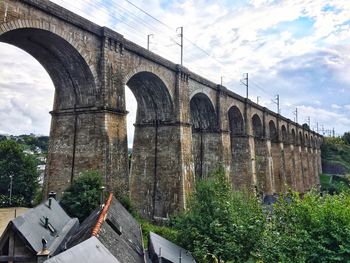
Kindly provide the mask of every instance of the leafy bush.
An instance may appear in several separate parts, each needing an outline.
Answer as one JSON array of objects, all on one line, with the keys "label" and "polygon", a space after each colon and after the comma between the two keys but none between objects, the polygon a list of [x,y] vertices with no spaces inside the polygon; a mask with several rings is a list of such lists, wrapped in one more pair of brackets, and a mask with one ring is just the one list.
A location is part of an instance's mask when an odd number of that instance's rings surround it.
[{"label": "leafy bush", "polygon": [[260,260],[264,262],[348,262],[350,259],[350,196],[349,192],[345,192],[338,195],[329,195],[321,196],[315,192],[309,192],[301,199],[299,195],[295,193],[281,197],[274,207],[273,211],[270,215],[270,220],[267,225],[257,250],[254,252],[256,260]]},{"label": "leafy bush", "polygon": [[[335,174],[339,173],[336,171],[341,170],[340,174],[350,173],[350,145],[343,139],[339,137],[326,137],[322,145],[321,149],[322,165],[325,169],[326,173]],[[338,169],[329,169],[332,165]]]},{"label": "leafy bush", "polygon": [[343,140],[348,144],[350,144],[350,132],[345,132],[343,136],[342,137]]},{"label": "leafy bush", "polygon": [[329,175],[321,174],[320,176],[321,190],[322,192],[326,192],[330,194],[338,194],[343,191],[349,190],[349,180],[347,177],[343,177],[334,175]]},{"label": "leafy bush", "polygon": [[316,262],[350,262],[350,191],[344,191],[335,196],[327,194],[323,196],[318,192],[308,192],[302,199],[298,193],[292,192],[279,197],[277,202],[272,206],[263,207],[260,201],[253,196],[244,192],[233,192],[222,171],[218,171],[212,177],[204,179],[196,183],[195,190],[189,198],[189,209],[175,219],[175,227],[178,232],[178,243],[192,252],[198,262]]},{"label": "leafy bush", "polygon": [[91,212],[99,206],[102,190],[101,191],[102,183],[102,179],[98,171],[87,171],[78,176],[73,182],[73,183],[64,193],[62,199],[60,203],[67,213],[72,217],[77,217],[79,220],[81,222],[91,214]]},{"label": "leafy bush", "polygon": [[233,260],[235,262],[245,262],[250,256],[259,240],[264,229],[265,222],[263,212],[259,202],[255,197],[246,193],[233,193],[230,185],[221,168],[210,177],[203,179],[196,183],[195,189],[189,198],[188,210],[175,219],[175,226],[178,231],[178,240],[179,244],[190,250],[199,262],[206,262],[208,257],[213,258],[214,257],[221,261]]},{"label": "leafy bush", "polygon": [[161,226],[155,225],[148,221],[144,219],[139,218],[138,221],[141,225],[143,237],[144,245],[145,248],[149,247],[148,246],[149,232],[153,232],[159,235],[172,242],[176,243],[178,234],[177,230],[171,227],[167,226]]}]

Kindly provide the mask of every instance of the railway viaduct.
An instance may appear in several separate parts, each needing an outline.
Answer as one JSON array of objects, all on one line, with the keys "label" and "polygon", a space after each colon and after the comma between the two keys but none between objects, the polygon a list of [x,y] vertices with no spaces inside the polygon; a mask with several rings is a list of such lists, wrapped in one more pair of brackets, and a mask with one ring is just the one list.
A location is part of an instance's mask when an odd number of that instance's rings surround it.
[{"label": "railway viaduct", "polygon": [[[0,0],[0,41],[14,45],[26,51],[39,61],[49,74],[55,86],[55,95],[52,116],[48,160],[44,185],[45,192],[54,191],[60,195],[78,174],[86,170],[99,170],[108,189],[120,195],[128,194],[145,217],[163,217],[186,207],[186,195],[191,191],[194,181],[207,175],[221,164],[235,189],[248,188],[268,196],[291,189],[304,192],[319,184],[319,175],[321,171],[320,152],[322,136],[294,122],[228,90],[223,86],[215,84],[179,65],[174,64],[126,39],[111,29],[99,26],[47,0]],[[125,89],[127,85],[136,97],[138,105],[131,167],[129,172],[126,125]]]}]

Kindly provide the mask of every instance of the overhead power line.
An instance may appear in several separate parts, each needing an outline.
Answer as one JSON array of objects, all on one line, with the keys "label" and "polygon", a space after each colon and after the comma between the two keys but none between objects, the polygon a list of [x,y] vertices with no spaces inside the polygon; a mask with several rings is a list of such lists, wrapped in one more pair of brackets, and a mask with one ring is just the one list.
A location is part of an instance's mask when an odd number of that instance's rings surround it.
[{"label": "overhead power line", "polygon": [[[78,0],[73,2],[66,0],[62,0],[60,1],[65,2],[68,7],[72,6],[81,13],[94,18],[94,21],[100,18],[96,14],[95,9],[105,14],[112,25],[122,23],[133,32],[132,37],[137,38],[143,44],[147,38],[147,47],[149,50],[149,41],[151,36],[155,39],[154,48],[152,48],[155,52],[159,52],[166,57],[171,57],[172,61],[177,61],[179,59],[174,58],[173,54],[178,52],[167,52],[166,48],[174,48],[176,44],[181,46],[181,65],[184,55],[186,59],[191,58],[198,60],[198,55],[195,54],[194,50],[201,52],[215,63],[220,71],[220,74],[216,74],[209,72],[205,72],[206,76],[209,76],[214,79],[225,77],[231,78],[233,73],[227,70],[227,65],[218,59],[206,50],[184,35],[182,31],[181,35],[181,44],[175,39],[176,33],[176,29],[154,16],[149,12],[140,7],[129,0],[122,0],[128,5],[124,5],[120,2],[111,2],[111,3],[99,1]],[[254,81],[250,75],[249,83],[270,97],[272,95]],[[183,52],[184,41],[188,42],[195,49],[190,49],[190,52]],[[79,3],[85,3],[90,9],[84,10]],[[241,75],[240,70],[234,69],[235,72]],[[248,83],[246,83],[247,90],[246,95],[248,98]],[[198,69],[196,65],[193,67],[202,72],[203,69]],[[150,32],[144,33],[143,28]],[[172,44],[168,44],[167,40],[170,40]],[[159,47],[164,47],[163,49],[159,49]],[[131,9],[126,6],[130,5]],[[165,38],[161,36],[167,36]]]}]

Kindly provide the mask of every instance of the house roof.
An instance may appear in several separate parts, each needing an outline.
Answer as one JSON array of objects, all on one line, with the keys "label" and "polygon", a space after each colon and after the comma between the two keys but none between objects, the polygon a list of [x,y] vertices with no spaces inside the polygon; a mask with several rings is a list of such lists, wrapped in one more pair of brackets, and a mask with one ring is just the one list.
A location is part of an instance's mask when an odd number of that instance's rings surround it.
[{"label": "house roof", "polygon": [[[37,253],[41,251],[43,247],[42,241],[43,237],[47,242],[47,250],[50,251],[50,255],[53,255],[57,253],[64,242],[73,232],[78,227],[79,223],[78,219],[69,217],[57,202],[55,199],[51,198],[51,199],[29,210],[22,215],[10,221],[6,231],[11,227],[19,236],[33,251]],[[45,227],[45,218],[47,218],[47,223]],[[50,201],[51,205],[48,205]]]},{"label": "house roof", "polygon": [[78,262],[87,263],[103,262],[106,263],[120,263],[100,241],[96,237],[92,236],[92,237],[77,245],[43,262],[46,263],[62,263],[73,262],[80,263]]},{"label": "house roof", "polygon": [[152,261],[158,262],[158,258],[160,257],[166,262],[172,262],[176,263],[179,262],[180,255],[181,257],[181,262],[184,263],[191,263],[196,262],[190,253],[190,252],[162,237],[152,232],[150,232],[149,243],[149,253],[148,251],[150,258],[154,260]]},{"label": "house roof", "polygon": [[142,240],[142,234],[140,226],[132,216],[119,202],[111,193],[102,210],[100,207],[94,211],[81,225],[76,233],[68,243],[68,247],[73,246],[93,236],[94,236],[121,262],[140,263],[144,263],[144,252]]}]

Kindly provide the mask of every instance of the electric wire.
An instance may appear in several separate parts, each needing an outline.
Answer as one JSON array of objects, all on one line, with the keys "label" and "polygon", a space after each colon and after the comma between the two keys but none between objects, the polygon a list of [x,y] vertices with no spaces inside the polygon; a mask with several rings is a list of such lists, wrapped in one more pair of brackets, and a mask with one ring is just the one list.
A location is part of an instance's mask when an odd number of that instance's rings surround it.
[{"label": "electric wire", "polygon": [[[114,20],[116,20],[124,24],[136,34],[131,35],[141,41],[145,39],[144,34],[141,34],[139,26],[141,25],[145,28],[160,35],[164,35],[168,37],[172,44],[165,44],[164,39],[158,38],[156,39],[163,42],[161,46],[169,48],[179,44],[174,38],[172,34],[175,30],[170,26],[135,4],[129,0],[123,0],[128,4],[140,12],[164,27],[168,32],[163,30],[140,16],[138,16],[130,10],[117,3],[113,3],[113,5],[109,6],[105,3],[98,1],[91,2],[88,0],[82,0],[83,3],[96,8],[105,14],[114,26],[117,24]],[[220,71],[227,74],[229,80],[231,73],[226,69],[227,65],[222,62],[190,39],[184,36],[184,40],[212,60],[217,64],[221,66]],[[185,53],[185,58],[192,60],[198,60],[198,56],[195,55],[194,52]],[[266,94],[270,96],[270,94],[258,84],[250,78],[250,82],[257,88]],[[91,16],[97,18],[99,18],[90,14],[86,14],[86,10],[83,10],[75,5],[75,8],[85,15]],[[205,75],[213,79],[219,78],[217,77],[219,76],[206,72]],[[164,54],[164,52],[168,58],[170,52],[163,51],[158,48],[154,48],[159,52]],[[65,0],[61,0],[61,2],[66,2],[68,6],[72,6],[72,3]],[[235,73],[241,74],[241,70],[234,69]],[[138,21],[137,25],[134,25],[136,21]],[[172,58],[172,60],[177,60],[176,58]],[[192,65],[194,63],[188,63]],[[195,68],[199,68],[196,65]]]}]

